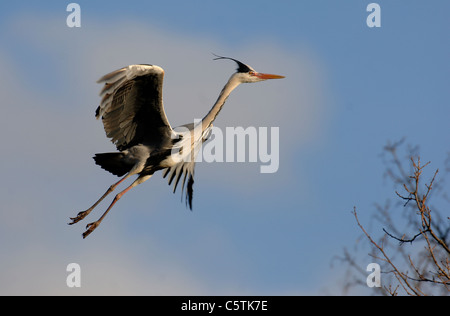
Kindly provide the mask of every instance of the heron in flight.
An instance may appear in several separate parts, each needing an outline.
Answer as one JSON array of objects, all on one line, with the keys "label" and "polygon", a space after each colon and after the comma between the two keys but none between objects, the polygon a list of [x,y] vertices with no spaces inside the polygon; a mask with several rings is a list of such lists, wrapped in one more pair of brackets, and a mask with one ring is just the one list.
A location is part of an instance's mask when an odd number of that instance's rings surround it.
[{"label": "heron in flight", "polygon": [[213,123],[226,101],[231,92],[240,84],[257,82],[269,79],[280,79],[284,76],[257,72],[251,67],[235,59],[216,55],[215,60],[222,59],[228,59],[236,62],[238,66],[237,70],[229,79],[221,91],[217,100],[211,109],[201,121],[172,128],[166,116],[163,105],[162,91],[164,71],[160,66],[144,64],[130,65],[107,74],[96,82],[105,84],[100,93],[101,101],[95,113],[97,119],[101,118],[103,123],[106,134],[116,146],[119,152],[99,153],[93,157],[97,165],[111,173],[122,178],[117,182],[111,185],[105,193],[87,210],[79,213],[71,219],[70,225],[77,223],[83,219],[107,196],[116,189],[118,185],[133,175],[137,175],[137,179],[121,192],[117,194],[107,209],[97,221],[88,224],[82,238],[85,238],[97,228],[106,215],[118,200],[127,192],[134,187],[148,180],[156,171],[163,170],[163,176],[168,178],[169,186],[175,180],[173,187],[174,193],[182,178],[182,198],[184,191],[186,204],[192,209],[195,158],[200,149],[201,145],[207,138]]}]

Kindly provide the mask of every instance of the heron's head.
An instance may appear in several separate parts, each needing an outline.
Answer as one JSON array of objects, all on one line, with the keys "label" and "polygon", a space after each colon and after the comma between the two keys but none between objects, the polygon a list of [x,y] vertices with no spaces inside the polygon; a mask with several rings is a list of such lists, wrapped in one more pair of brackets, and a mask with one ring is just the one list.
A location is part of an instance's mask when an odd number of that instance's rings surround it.
[{"label": "heron's head", "polygon": [[218,57],[213,60],[223,59],[227,59],[232,60],[238,64],[237,72],[233,76],[242,83],[250,83],[268,80],[269,79],[281,79],[286,77],[278,75],[262,73],[256,71],[251,67],[237,60],[232,58],[214,55]]}]

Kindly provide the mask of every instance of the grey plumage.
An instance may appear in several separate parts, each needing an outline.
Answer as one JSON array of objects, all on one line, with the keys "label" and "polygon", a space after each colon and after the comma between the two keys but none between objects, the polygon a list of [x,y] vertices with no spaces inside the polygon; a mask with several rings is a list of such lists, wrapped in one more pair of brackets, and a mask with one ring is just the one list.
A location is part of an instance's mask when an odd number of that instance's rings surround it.
[{"label": "grey plumage", "polygon": [[124,190],[117,194],[108,208],[98,220],[87,225],[87,231],[82,234],[84,238],[92,232],[100,223],[115,203],[130,189],[146,181],[157,171],[163,170],[163,176],[168,178],[169,185],[173,185],[173,193],[181,184],[182,196],[186,202],[186,206],[192,209],[195,160],[202,144],[207,138],[214,121],[231,92],[241,83],[281,78],[282,76],[262,74],[255,72],[253,68],[234,59],[218,56],[218,59],[230,59],[238,63],[238,72],[232,75],[222,90],[217,100],[212,108],[204,118],[196,124],[191,123],[175,128],[171,127],[164,111],[162,91],[164,74],[164,70],[159,66],[144,64],[126,66],[107,74],[100,78],[97,83],[105,84],[100,92],[101,101],[95,112],[96,118],[102,120],[106,134],[116,146],[119,152],[111,153],[98,153],[93,157],[96,164],[115,175],[123,178],[111,186],[95,204],[85,211],[78,213],[69,224],[74,224],[85,218],[94,208],[122,182],[131,176],[138,175],[137,179]]}]

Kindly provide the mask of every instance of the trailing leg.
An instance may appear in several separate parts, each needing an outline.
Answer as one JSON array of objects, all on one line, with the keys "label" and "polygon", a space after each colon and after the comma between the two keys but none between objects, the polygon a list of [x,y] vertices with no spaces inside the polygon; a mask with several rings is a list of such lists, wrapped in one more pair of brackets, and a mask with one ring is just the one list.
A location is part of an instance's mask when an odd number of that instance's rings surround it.
[{"label": "trailing leg", "polygon": [[72,225],[80,221],[86,217],[105,197],[115,190],[116,187],[122,182],[130,176],[132,175],[129,173],[124,177],[120,180],[109,187],[108,189],[98,201],[93,204],[90,208],[85,211],[79,212],[76,217],[70,218],[73,221],[67,224]]},{"label": "trailing leg", "polygon": [[146,175],[142,176],[141,174],[131,185],[121,192],[117,194],[110,205],[104,213],[97,221],[87,224],[86,228],[87,230],[83,234],[83,238],[85,238],[97,228],[106,215],[118,200],[127,192],[134,187],[144,182],[149,179],[152,175]]}]

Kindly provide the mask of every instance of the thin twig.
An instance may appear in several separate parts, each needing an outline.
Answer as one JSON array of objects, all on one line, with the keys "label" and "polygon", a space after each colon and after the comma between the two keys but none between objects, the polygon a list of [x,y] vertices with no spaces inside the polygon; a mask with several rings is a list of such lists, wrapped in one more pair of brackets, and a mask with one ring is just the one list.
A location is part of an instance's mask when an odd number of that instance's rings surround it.
[{"label": "thin twig", "polygon": [[[403,239],[403,236],[401,239],[397,237],[394,236],[387,231],[383,227],[383,231],[390,237],[400,242],[400,244],[407,243],[412,243],[415,239],[421,235],[422,235],[422,232],[420,232],[417,234],[411,239],[407,240]],[[426,230],[425,232],[427,232]]]}]

